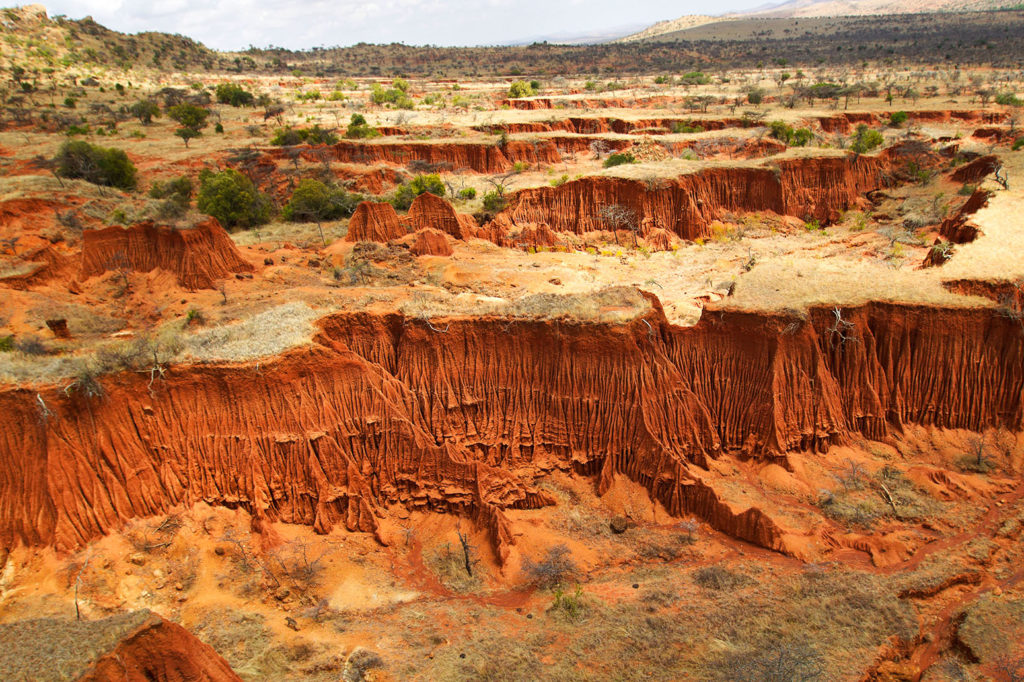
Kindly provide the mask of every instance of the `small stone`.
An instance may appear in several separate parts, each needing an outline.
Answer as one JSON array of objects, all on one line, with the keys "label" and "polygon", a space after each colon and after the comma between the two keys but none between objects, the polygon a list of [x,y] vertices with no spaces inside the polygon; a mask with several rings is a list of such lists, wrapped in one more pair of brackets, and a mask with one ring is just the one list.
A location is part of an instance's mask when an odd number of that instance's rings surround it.
[{"label": "small stone", "polygon": [[610,523],[610,528],[613,533],[618,534],[624,533],[629,528],[629,520],[621,516],[615,516]]},{"label": "small stone", "polygon": [[550,279],[549,280],[549,284],[550,283],[557,286],[562,284],[560,278],[552,278]]},{"label": "small stone", "polygon": [[280,601],[287,599],[290,595],[290,590],[285,587],[280,587],[275,594],[275,598]]},{"label": "small stone", "polygon": [[287,627],[295,631],[299,631],[299,627],[297,622],[293,617],[287,616],[285,620]]},{"label": "small stone", "polygon": [[268,266],[273,265],[274,261],[271,257],[266,257],[263,262],[264,262],[264,265]]},{"label": "small stone", "polygon": [[639,584],[638,583],[635,583],[631,585],[633,589],[637,589],[639,588]]},{"label": "small stone", "polygon": [[223,546],[218,546],[214,549],[214,553],[218,556],[224,556],[226,552]]},{"label": "small stone", "polygon": [[178,582],[179,583],[175,583],[174,588],[177,591],[181,591],[185,588],[184,587],[182,583]]},{"label": "small stone", "polygon": [[144,565],[146,561],[146,557],[139,553],[135,553],[129,556],[129,562],[135,565],[140,566]]},{"label": "small stone", "polygon": [[466,658],[466,654],[464,653],[460,653],[459,657],[461,658],[459,659],[464,659]]}]

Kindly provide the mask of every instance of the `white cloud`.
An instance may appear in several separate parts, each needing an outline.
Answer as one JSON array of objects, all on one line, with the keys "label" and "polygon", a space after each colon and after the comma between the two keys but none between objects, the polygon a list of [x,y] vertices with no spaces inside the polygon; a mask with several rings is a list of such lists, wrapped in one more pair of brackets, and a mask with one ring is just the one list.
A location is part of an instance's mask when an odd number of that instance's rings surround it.
[{"label": "white cloud", "polygon": [[[53,0],[47,4],[48,12],[78,18],[88,15],[109,28],[126,32],[159,31],[184,34],[217,49],[242,49],[251,44],[257,46],[278,45],[295,49],[317,46],[350,45],[358,42],[454,45],[497,44],[551,34],[585,33],[647,23],[691,13],[707,12],[706,4],[691,0],[672,2],[664,0],[636,0],[628,5],[619,0],[367,0],[151,0]],[[763,0],[734,0],[737,4],[751,6]],[[721,7],[722,12],[737,8]]]}]

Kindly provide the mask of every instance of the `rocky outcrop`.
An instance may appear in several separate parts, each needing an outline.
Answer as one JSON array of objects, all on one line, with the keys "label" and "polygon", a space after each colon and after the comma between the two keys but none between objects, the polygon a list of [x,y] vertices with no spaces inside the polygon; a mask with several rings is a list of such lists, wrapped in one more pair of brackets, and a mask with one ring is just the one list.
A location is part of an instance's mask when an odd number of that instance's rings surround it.
[{"label": "rocky outcrop", "polygon": [[23,620],[0,625],[0,638],[5,644],[0,650],[0,667],[6,679],[31,680],[76,680],[80,682],[105,682],[111,680],[130,682],[241,682],[239,678],[219,654],[183,628],[149,611],[138,611],[90,621],[47,619]]},{"label": "rocky outcrop", "polygon": [[950,176],[951,181],[963,183],[977,183],[989,175],[995,172],[1001,165],[998,158],[994,155],[985,155],[977,158],[955,170]]},{"label": "rocky outcrop", "polygon": [[453,252],[452,248],[445,233],[439,230],[431,228],[424,228],[417,232],[415,241],[410,248],[410,252],[417,256],[429,255],[436,256],[451,256]]},{"label": "rocky outcrop", "polygon": [[[671,326],[652,297],[653,312],[626,325],[457,318],[431,325],[399,315],[340,314],[325,318],[315,344],[252,368],[227,364],[177,368],[149,387],[149,378],[132,373],[103,377],[104,397],[89,399],[56,387],[0,390],[0,548],[24,543],[72,548],[131,519],[202,501],[246,509],[255,518],[306,524],[323,533],[337,524],[382,535],[378,519],[387,505],[460,513],[503,529],[502,509],[540,507],[553,500],[531,486],[535,473],[560,467],[596,477],[600,490],[618,473],[641,483],[674,514],[696,514],[735,537],[785,550],[782,534],[760,511],[724,503],[702,468],[722,454],[771,459],[792,450],[828,447],[856,435],[883,440],[909,423],[966,429],[1024,428],[1024,338],[1017,322],[990,309],[943,309],[885,304],[811,310],[807,317],[712,311],[691,329]],[[510,534],[492,535],[499,556],[508,555]],[[39,418],[40,400],[52,414]]]},{"label": "rocky outcrop", "polygon": [[667,179],[655,184],[615,177],[587,177],[555,187],[541,187],[522,190],[511,195],[509,207],[494,219],[504,227],[546,223],[557,232],[583,233],[607,228],[599,212],[600,207],[617,205],[627,208],[639,220],[641,235],[659,227],[685,239],[708,238],[710,224],[728,212],[765,211],[807,219],[815,218],[824,222],[832,221],[869,191],[884,186],[883,170],[888,167],[888,155],[825,157],[779,160],[772,166],[710,168],[696,173]]},{"label": "rocky outcrop", "polygon": [[407,234],[406,228],[400,223],[399,218],[393,206],[389,203],[365,201],[359,204],[350,219],[345,240],[349,242],[369,241],[384,242],[399,238]]},{"label": "rocky outcrop", "polygon": [[442,198],[428,192],[417,196],[409,209],[408,218],[413,230],[422,230],[428,228],[432,228],[448,234],[457,239],[465,239],[472,234],[476,227],[476,223],[470,216],[457,213],[452,205]]},{"label": "rocky outcrop", "polygon": [[254,268],[240,253],[226,232],[213,217],[188,229],[176,229],[145,222],[126,228],[116,226],[83,232],[81,275],[82,279],[101,275],[111,271],[144,272],[160,270],[172,273],[182,287],[193,290],[214,288],[216,281],[243,272],[251,272]]}]

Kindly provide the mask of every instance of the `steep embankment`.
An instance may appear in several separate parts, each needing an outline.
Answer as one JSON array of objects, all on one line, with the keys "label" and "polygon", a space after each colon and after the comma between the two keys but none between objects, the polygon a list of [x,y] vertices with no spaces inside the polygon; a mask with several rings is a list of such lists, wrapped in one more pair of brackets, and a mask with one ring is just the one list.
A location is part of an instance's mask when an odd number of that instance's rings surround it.
[{"label": "steep embankment", "polygon": [[540,187],[523,190],[512,195],[509,207],[495,218],[497,223],[506,227],[545,223],[558,232],[584,233],[590,231],[608,229],[599,212],[600,207],[619,205],[634,212],[643,234],[656,227],[666,229],[684,239],[708,238],[708,226],[726,212],[771,211],[804,219],[835,220],[840,213],[856,203],[868,192],[886,185],[884,172],[891,165],[894,152],[885,152],[877,156],[851,156],[780,159],[772,166],[711,168],[654,183],[615,177],[591,177],[569,182],[557,187]]},{"label": "steep embankment", "polygon": [[118,270],[148,272],[158,269],[173,273],[181,286],[190,289],[214,288],[216,280],[232,276],[235,272],[252,272],[253,266],[243,258],[225,231],[215,219],[211,218],[189,229],[179,230],[169,227],[158,226],[151,222],[140,223],[127,228],[115,226],[83,232],[81,277],[87,278]]},{"label": "steep embankment", "polygon": [[[988,309],[953,310],[874,304],[856,308],[813,310],[807,320],[747,313],[710,313],[692,329],[669,326],[660,309],[627,325],[570,324],[545,321],[451,320],[444,333],[401,315],[344,314],[326,318],[317,343],[256,367],[231,365],[180,367],[149,389],[148,378],[130,374],[105,377],[106,396],[88,401],[54,388],[0,391],[0,548],[22,543],[74,547],[133,518],[200,501],[247,509],[258,525],[264,518],[307,524],[323,532],[339,522],[354,530],[378,531],[383,507],[392,503],[471,515],[489,528],[500,558],[514,540],[500,510],[544,506],[552,500],[530,486],[535,473],[557,466],[596,476],[603,491],[616,471],[641,483],[674,514],[697,514],[726,533],[784,551],[782,532],[758,510],[729,507],[701,480],[700,465],[724,452],[761,457],[843,441],[853,432],[878,439],[908,423],[975,429],[998,426],[1021,430],[1024,383],[1024,338],[1017,323]],[[42,418],[40,400],[53,414]]]}]

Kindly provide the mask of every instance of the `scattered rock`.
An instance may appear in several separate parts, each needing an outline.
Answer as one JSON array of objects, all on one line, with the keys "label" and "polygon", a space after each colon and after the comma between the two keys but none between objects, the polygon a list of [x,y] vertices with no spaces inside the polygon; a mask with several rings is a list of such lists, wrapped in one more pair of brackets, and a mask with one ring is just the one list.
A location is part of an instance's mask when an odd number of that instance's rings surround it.
[{"label": "scattered rock", "polygon": [[286,626],[295,631],[299,631],[299,627],[296,620],[288,615],[285,619]]},{"label": "scattered rock", "polygon": [[621,516],[615,516],[610,523],[610,528],[613,533],[618,534],[624,533],[630,526],[629,520]]}]

